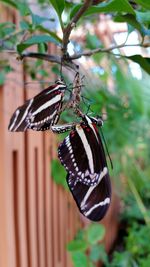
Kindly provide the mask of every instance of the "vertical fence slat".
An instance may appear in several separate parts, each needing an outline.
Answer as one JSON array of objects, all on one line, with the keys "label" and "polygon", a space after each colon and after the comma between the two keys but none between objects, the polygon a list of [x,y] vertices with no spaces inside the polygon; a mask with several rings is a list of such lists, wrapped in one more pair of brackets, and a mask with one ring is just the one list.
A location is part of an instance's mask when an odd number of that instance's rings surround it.
[{"label": "vertical fence slat", "polygon": [[46,211],[45,218],[45,224],[46,230],[45,228],[46,242],[46,248],[47,262],[46,260],[47,265],[45,266],[54,266],[53,263],[52,246],[53,248],[52,231],[52,204],[51,200],[52,188],[52,183],[50,175],[50,170],[51,172],[50,166],[51,154],[52,138],[50,133],[46,131],[45,136],[45,163],[44,161],[45,167],[45,207]]}]

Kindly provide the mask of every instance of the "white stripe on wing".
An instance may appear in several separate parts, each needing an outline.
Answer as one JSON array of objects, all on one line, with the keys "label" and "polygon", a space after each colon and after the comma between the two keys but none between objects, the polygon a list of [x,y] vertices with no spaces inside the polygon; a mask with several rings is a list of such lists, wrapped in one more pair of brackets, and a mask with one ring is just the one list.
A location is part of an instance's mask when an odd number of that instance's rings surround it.
[{"label": "white stripe on wing", "polygon": [[33,100],[32,98],[29,102],[29,103],[26,109],[25,110],[25,111],[19,123],[15,128],[14,131],[16,131],[19,127],[26,117],[28,113],[28,111],[32,104]]},{"label": "white stripe on wing", "polygon": [[42,111],[47,108],[60,101],[62,96],[60,95],[62,94],[59,94],[57,95],[42,105],[34,112],[33,111],[32,116],[34,116]]},{"label": "white stripe on wing", "polygon": [[83,146],[85,150],[85,152],[87,156],[90,170],[91,173],[94,173],[94,165],[92,152],[89,144],[85,134],[84,131],[80,125],[77,125],[76,128],[76,130],[82,142]]},{"label": "white stripe on wing", "polygon": [[81,203],[81,206],[80,206],[82,210],[85,208],[86,204],[86,202],[90,196],[92,192],[95,188],[97,185],[98,187],[98,185],[102,179],[107,173],[108,171],[107,167],[104,167],[103,171],[101,172],[99,177],[98,182],[96,185],[89,187],[89,188]]},{"label": "white stripe on wing", "polygon": [[93,211],[94,210],[100,206],[103,206],[110,203],[110,198],[106,197],[108,198],[103,199],[105,200],[100,202],[99,203],[94,205],[91,209],[86,212],[84,212],[85,217],[86,216],[90,215]]}]

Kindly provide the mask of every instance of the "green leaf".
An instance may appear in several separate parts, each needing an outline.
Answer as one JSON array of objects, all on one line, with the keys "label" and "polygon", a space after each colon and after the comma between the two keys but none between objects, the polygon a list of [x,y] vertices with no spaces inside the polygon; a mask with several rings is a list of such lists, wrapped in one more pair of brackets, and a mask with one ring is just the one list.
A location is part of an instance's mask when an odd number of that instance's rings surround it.
[{"label": "green leaf", "polygon": [[143,24],[149,24],[150,22],[150,11],[144,12],[142,12],[136,11],[136,16],[138,21]]},{"label": "green leaf", "polygon": [[88,263],[87,256],[82,252],[75,252],[73,253],[72,254],[72,258],[74,265],[74,267],[88,267]]},{"label": "green leaf", "polygon": [[23,2],[25,3],[17,2],[19,1],[7,0],[2,0],[0,1],[8,5],[9,6],[13,7],[14,8],[15,8],[20,12],[21,16],[26,16],[30,14],[30,9],[27,3]]},{"label": "green leaf", "polygon": [[30,9],[27,3],[23,2],[25,3],[18,2],[20,1],[6,0],[2,0],[0,1],[8,5],[9,6],[13,7],[14,8],[15,8],[20,12],[21,16],[26,16],[30,14]]},{"label": "green leaf", "polygon": [[14,27],[15,29],[16,25],[10,22],[3,22],[5,23],[0,23],[0,30],[6,27]]},{"label": "green leaf", "polygon": [[24,20],[20,21],[20,26],[22,30],[29,30],[30,29],[30,25],[29,22],[28,22]]},{"label": "green leaf", "polygon": [[51,42],[57,44],[55,45],[59,45],[59,44],[53,37],[46,35],[37,35],[33,36],[29,38],[25,41],[17,45],[17,49],[18,53],[22,53],[25,49],[33,45],[43,43]]},{"label": "green leaf", "polygon": [[65,1],[63,0],[49,0],[52,5],[57,13],[59,17],[60,18],[65,7]]},{"label": "green leaf", "polygon": [[[123,12],[133,14],[135,14],[135,12],[131,5],[129,4],[127,0],[110,0],[110,1],[99,4],[98,5],[89,7],[89,9],[82,15],[85,16],[86,16],[98,13],[107,12],[107,13],[112,12],[116,12],[120,13]],[[78,4],[73,7],[70,13],[70,20],[75,15],[82,6],[82,4]]]},{"label": "green leaf", "polygon": [[67,250],[71,252],[80,251],[85,251],[87,248],[87,243],[85,241],[81,240],[74,240],[70,242],[67,246]]},{"label": "green leaf", "polygon": [[53,179],[57,184],[61,185],[66,189],[68,190],[68,186],[66,180],[66,172],[64,167],[63,169],[63,167],[57,159],[53,159],[55,160],[52,160],[51,165],[51,174]]},{"label": "green leaf", "polygon": [[5,4],[15,8],[17,8],[17,3],[15,1],[11,0],[1,0],[1,2],[5,3]]},{"label": "green leaf", "polygon": [[106,252],[103,245],[96,245],[92,246],[90,253],[90,259],[95,262],[99,261],[100,260],[106,264],[108,263],[108,260]]},{"label": "green leaf", "polygon": [[16,25],[12,23],[8,22],[4,23],[0,23],[0,36],[2,39],[6,37],[8,35],[9,35],[15,31]]},{"label": "green leaf", "polygon": [[43,23],[44,22],[50,20],[48,18],[40,16],[31,12],[32,22],[32,23],[35,27]]},{"label": "green leaf", "polygon": [[62,43],[62,39],[58,36],[57,37],[56,33],[47,29],[43,26],[42,25],[38,25],[37,28],[38,29],[42,32],[47,33],[53,37],[56,41],[57,42],[61,44]]},{"label": "green leaf", "polygon": [[144,57],[143,57],[140,55],[135,55],[131,56],[124,56],[124,57],[133,61],[137,63],[141,66],[141,69],[142,67],[144,71],[145,70],[149,75],[150,73],[150,58]]},{"label": "green leaf", "polygon": [[105,229],[103,225],[99,224],[96,224],[94,223],[90,225],[87,229],[87,238],[88,242],[92,245],[97,243],[97,242],[102,240],[104,237],[105,233]]},{"label": "green leaf", "polygon": [[147,9],[150,9],[150,1],[148,0],[135,0],[136,3]]},{"label": "green leaf", "polygon": [[96,6],[91,6],[85,13],[85,15],[89,15],[103,12],[120,12],[118,13],[123,12],[133,14],[135,14],[135,11],[134,10],[127,0],[110,0],[109,2],[105,2],[100,4]]},{"label": "green leaf", "polygon": [[132,262],[132,257],[130,253],[131,252],[125,251],[121,252],[122,253],[118,252],[114,252],[113,259],[111,265],[113,267],[128,267],[135,266],[137,265],[132,265],[131,260]]},{"label": "green leaf", "polygon": [[82,4],[77,4],[75,5],[74,5],[70,12],[70,21],[73,17],[78,11],[82,6]]},{"label": "green leaf", "polygon": [[30,15],[31,11],[28,4],[24,2],[25,3],[23,3],[16,1],[16,7],[19,11],[21,15],[22,16],[26,16]]}]

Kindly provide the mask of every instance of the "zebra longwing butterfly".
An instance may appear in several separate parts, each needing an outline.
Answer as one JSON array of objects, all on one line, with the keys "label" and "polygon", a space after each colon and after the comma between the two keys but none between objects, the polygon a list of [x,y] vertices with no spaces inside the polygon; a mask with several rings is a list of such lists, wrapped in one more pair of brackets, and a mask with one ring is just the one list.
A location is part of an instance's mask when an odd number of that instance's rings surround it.
[{"label": "zebra longwing butterfly", "polygon": [[111,197],[111,186],[110,181],[105,154],[102,142],[96,126],[96,124],[102,125],[102,120],[100,119],[91,118],[85,115],[82,122],[79,124],[74,125],[72,130],[70,133],[59,146],[58,151],[58,156],[62,164],[66,169],[68,173],[67,178],[67,182],[72,194],[81,213],[89,219],[94,221],[98,221],[102,219],[106,213],[108,209],[110,203]]},{"label": "zebra longwing butterfly", "polygon": [[17,108],[10,120],[10,122],[8,128],[9,131],[25,131],[26,129],[30,129],[38,131],[42,131],[50,129],[51,125],[55,124],[58,122],[59,118],[59,111],[61,110],[63,98],[64,96],[64,92],[66,89],[66,84],[61,79],[57,80],[55,84],[50,86],[31,99],[26,101],[25,104]]}]

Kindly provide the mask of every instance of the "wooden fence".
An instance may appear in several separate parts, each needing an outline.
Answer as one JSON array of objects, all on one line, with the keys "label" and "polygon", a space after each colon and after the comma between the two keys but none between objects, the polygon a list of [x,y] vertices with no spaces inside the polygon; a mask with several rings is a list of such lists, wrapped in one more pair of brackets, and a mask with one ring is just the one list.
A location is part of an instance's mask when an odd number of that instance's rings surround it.
[{"label": "wooden fence", "polygon": [[25,101],[25,96],[28,98],[37,93],[40,89],[32,90],[25,90],[24,85],[25,77],[21,63],[17,63],[12,65],[15,71],[10,73],[4,86],[0,88],[0,102],[1,106],[0,115],[1,130],[0,137],[0,145],[1,149],[0,158],[1,163],[0,172],[0,201],[1,205],[0,240],[0,246],[1,256],[1,262],[0,266],[23,267],[31,266],[33,267],[58,266],[62,267],[71,266],[66,251],[66,244],[74,235],[78,227],[78,223],[77,209],[74,208],[74,203],[70,199],[70,195],[60,187],[55,184],[51,178],[50,171],[50,162],[56,155],[56,141],[54,136],[49,132],[44,133],[28,131],[27,133],[11,133],[7,130],[10,117],[15,108],[20,105]]},{"label": "wooden fence", "polygon": [[[14,70],[7,77],[5,85],[0,88],[0,267],[71,267],[72,265],[69,256],[66,251],[66,245],[69,240],[73,238],[78,229],[81,224],[78,211],[70,194],[61,187],[56,185],[51,178],[50,169],[51,160],[56,157],[56,140],[54,135],[49,132],[39,132],[29,131],[25,133],[10,133],[7,129],[12,112],[27,99],[39,92],[40,88],[37,84],[33,91],[23,85],[28,78],[25,73],[22,62],[17,62],[13,56],[8,55]],[[104,220],[107,234],[105,240],[107,251],[114,241],[117,229],[117,219],[118,201],[114,195],[112,208],[109,210],[108,214]],[[1,21],[11,21],[17,24],[18,20],[17,14],[5,8],[1,10]]]}]

